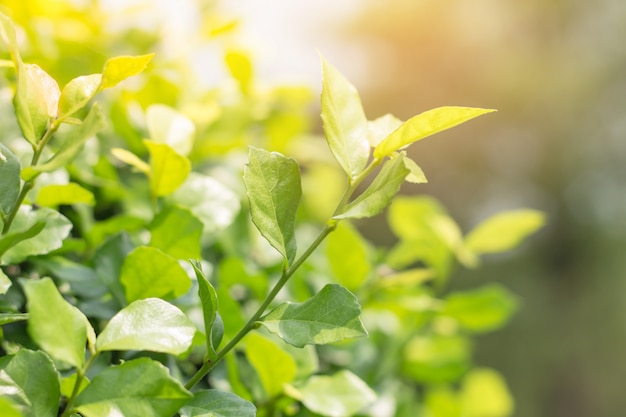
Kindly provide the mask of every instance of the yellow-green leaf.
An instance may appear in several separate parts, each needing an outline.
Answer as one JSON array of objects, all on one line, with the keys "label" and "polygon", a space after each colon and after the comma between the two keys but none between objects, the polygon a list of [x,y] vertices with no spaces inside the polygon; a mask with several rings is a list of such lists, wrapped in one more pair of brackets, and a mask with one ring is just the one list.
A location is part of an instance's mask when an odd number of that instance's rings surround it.
[{"label": "yellow-green leaf", "polygon": [[448,106],[433,109],[412,117],[379,143],[374,150],[374,158],[382,158],[406,146],[436,133],[446,130],[470,120],[481,115],[493,112],[496,110],[488,109]]},{"label": "yellow-green leaf", "polygon": [[296,364],[293,358],[276,344],[267,338],[257,333],[250,333],[245,340],[245,344],[246,356],[254,368],[258,375],[266,394],[270,398],[276,396],[282,393],[285,385],[293,381],[296,374]]},{"label": "yellow-green leaf", "polygon": [[179,154],[167,144],[157,143],[149,141],[144,141],[150,153],[150,187],[152,196],[165,196],[172,193],[185,181],[191,170],[191,163],[187,158]]},{"label": "yellow-green leaf", "polygon": [[82,108],[94,97],[97,92],[102,80],[102,74],[92,74],[90,75],[80,76],[70,81],[62,90],[58,105],[58,117],[63,120]]},{"label": "yellow-green leaf", "polygon": [[121,161],[135,168],[139,171],[143,173],[148,176],[150,175],[150,166],[133,153],[127,150],[120,148],[111,148],[111,154]]},{"label": "yellow-green leaf", "polygon": [[120,56],[112,58],[106,61],[103,68],[101,83],[99,89],[101,90],[113,87],[127,78],[138,74],[145,70],[148,64],[155,54],[146,54],[148,55],[134,56]]},{"label": "yellow-green leaf", "polygon": [[52,207],[56,207],[63,204],[75,204],[82,203],[92,206],[95,202],[94,194],[74,182],[68,184],[61,185],[53,184],[44,186],[38,192],[36,200],[40,206]]},{"label": "yellow-green leaf", "polygon": [[493,370],[485,368],[476,368],[466,375],[463,381],[461,395],[461,403],[462,415],[465,417],[508,417],[512,415],[514,411],[514,401],[504,380],[500,374]]}]

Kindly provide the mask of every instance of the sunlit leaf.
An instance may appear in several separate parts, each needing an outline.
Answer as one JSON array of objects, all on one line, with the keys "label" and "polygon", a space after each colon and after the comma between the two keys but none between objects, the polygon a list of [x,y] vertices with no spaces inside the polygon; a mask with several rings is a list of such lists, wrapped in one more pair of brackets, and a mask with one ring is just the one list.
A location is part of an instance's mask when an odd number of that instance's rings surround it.
[{"label": "sunlit leaf", "polygon": [[342,370],[330,376],[323,375],[310,377],[305,383],[292,392],[297,399],[301,400],[308,409],[323,416],[334,417],[349,417],[354,415],[375,401],[377,397],[375,392],[362,380],[348,370]]},{"label": "sunlit leaf", "polygon": [[203,318],[205,333],[207,341],[207,349],[209,359],[214,360],[217,358],[216,351],[219,346],[219,341],[214,340],[214,324],[217,316],[218,306],[218,300],[216,291],[203,272],[201,265],[198,261],[190,261],[193,267],[197,278],[199,295],[203,313]]},{"label": "sunlit leaf", "polygon": [[191,164],[189,160],[172,149],[172,147],[166,144],[144,141],[150,154],[150,184],[151,194],[155,196],[164,196],[172,193],[185,181],[191,170]]},{"label": "sunlit leaf", "polygon": [[446,297],[446,302],[442,313],[455,319],[465,328],[472,331],[479,332],[491,331],[500,327],[506,323],[511,316],[517,309],[518,302],[514,296],[502,286],[496,284],[492,284],[476,290],[453,293]]},{"label": "sunlit leaf", "polygon": [[92,74],[75,78],[65,85],[61,93],[58,105],[58,115],[59,119],[64,119],[72,115],[87,105],[90,100],[95,96],[102,80],[102,74]]},{"label": "sunlit leaf", "polygon": [[193,145],[195,133],[196,129],[192,121],[183,114],[168,106],[160,104],[155,104],[148,107],[146,111],[146,121],[150,139],[155,142],[167,144],[179,154],[186,156],[191,152]]},{"label": "sunlit leaf", "polygon": [[527,236],[535,232],[545,224],[545,215],[541,212],[534,210],[524,209],[498,213],[481,223],[466,236],[466,245],[468,249],[478,254],[503,252],[514,248],[520,244]]},{"label": "sunlit leaf", "polygon": [[429,412],[434,417],[461,417],[461,406],[458,394],[449,387],[444,385],[436,386],[429,387],[425,394],[424,401],[425,405]]},{"label": "sunlit leaf", "polygon": [[191,281],[188,275],[176,260],[159,249],[151,247],[142,246],[133,250],[125,259],[121,270],[120,281],[124,287],[127,301],[130,302],[141,299],[153,297],[172,299],[184,294],[191,288]]},{"label": "sunlit leaf", "polygon": [[124,308],[113,317],[102,332],[97,338],[96,345],[97,351],[118,350],[142,350],[168,353],[176,355],[186,352],[191,345],[196,328],[183,312],[178,308],[158,298],[151,298],[135,301]]},{"label": "sunlit leaf", "polygon": [[32,339],[53,358],[81,368],[85,360],[85,348],[87,341],[87,330],[88,322],[82,312],[63,298],[50,278],[44,278],[39,280],[22,280],[22,286],[27,297],[29,317],[28,322],[28,332]]},{"label": "sunlit leaf", "polygon": [[150,246],[158,248],[176,259],[200,258],[201,242],[203,224],[187,209],[175,206],[171,206],[162,210],[154,219],[149,228],[151,233]]},{"label": "sunlit leaf", "polygon": [[403,155],[400,155],[385,162],[381,170],[367,189],[345,208],[344,212],[334,216],[335,219],[354,218],[363,218],[372,217],[380,213],[390,202],[399,190],[401,185],[410,171],[405,167]]},{"label": "sunlit leaf", "polygon": [[251,402],[247,401],[232,393],[215,390],[205,390],[194,393],[194,398],[185,405],[180,411],[182,417],[256,417],[256,408]]},{"label": "sunlit leaf", "polygon": [[237,82],[242,92],[247,93],[253,77],[253,69],[252,62],[246,52],[240,50],[232,49],[227,51],[224,58],[227,66],[231,75]]},{"label": "sunlit leaf", "polygon": [[8,399],[4,397],[0,397],[0,414],[4,417],[24,417],[24,414]]},{"label": "sunlit leaf", "polygon": [[511,395],[504,379],[500,374],[493,370],[485,368],[477,368],[468,373],[463,380],[460,398],[461,398],[462,415],[469,417],[508,417],[512,415],[514,411],[514,401]]},{"label": "sunlit leaf", "polygon": [[[5,356],[0,359],[0,399],[10,401],[13,407],[12,412],[19,411],[23,417],[56,417],[58,413],[60,390],[59,376],[51,359],[44,352],[21,349],[14,355]],[[12,415],[1,413],[2,417],[7,417]]]},{"label": "sunlit leaf", "polygon": [[14,100],[14,104],[19,125],[26,139],[33,143],[37,143],[43,136],[49,125],[50,119],[56,116],[57,109],[60,92],[58,85],[54,79],[38,66],[34,64],[24,64],[17,67],[18,71],[17,89]]},{"label": "sunlit leaf", "polygon": [[142,358],[122,363],[117,366],[106,368],[92,379],[90,383],[76,399],[75,410],[85,417],[136,416],[147,417],[161,417],[173,415],[192,398],[192,394],[183,387],[180,382],[170,376],[167,368],[161,364],[148,358]]},{"label": "sunlit leaf", "polygon": [[369,157],[370,147],[368,136],[367,120],[357,90],[340,72],[322,57],[323,82],[321,99],[322,117],[324,130],[328,144],[334,156],[348,176],[355,177],[365,168]]},{"label": "sunlit leaf", "polygon": [[471,347],[467,339],[460,336],[446,336],[436,335],[424,336],[420,335],[413,338],[406,344],[403,354],[402,372],[407,376],[418,382],[432,383],[455,382],[470,368]]},{"label": "sunlit leaf", "polygon": [[407,175],[406,180],[407,182],[420,184],[428,182],[426,177],[424,173],[420,167],[411,159],[405,156],[404,161],[405,167],[409,169],[410,173]]},{"label": "sunlit leaf", "polygon": [[[66,396],[64,397],[70,398],[76,384],[77,378],[77,372],[72,374],[61,378],[61,383],[60,387],[61,391],[61,395]],[[84,378],[81,385],[79,389],[79,393],[83,391],[90,381],[86,378]]]},{"label": "sunlit leaf", "polygon": [[6,215],[13,209],[20,191],[20,174],[21,166],[19,161],[15,155],[6,147],[0,143],[0,211]]},{"label": "sunlit leaf", "polygon": [[299,168],[297,162],[278,153],[271,153],[261,149],[250,147],[249,156],[249,161],[245,168],[244,179],[250,204],[250,208],[252,220],[258,229],[274,248],[278,250],[288,263],[292,263],[296,255],[295,224],[295,217],[301,195],[301,190]]},{"label": "sunlit leaf", "polygon": [[0,295],[5,294],[8,290],[11,287],[12,283],[8,276],[0,268]]},{"label": "sunlit leaf", "polygon": [[296,364],[292,357],[273,342],[257,333],[250,333],[245,340],[245,348],[246,356],[254,368],[258,375],[267,396],[271,398],[282,393],[285,385],[293,381],[296,374]]},{"label": "sunlit leaf", "polygon": [[326,344],[340,341],[346,338],[362,337],[367,335],[360,318],[361,309],[356,297],[346,289],[336,284],[327,285],[315,296],[303,303],[295,303],[287,302],[282,304],[262,318],[261,323],[270,331],[277,334],[288,343],[298,347],[302,347],[308,344]]},{"label": "sunlit leaf", "polygon": [[439,132],[446,130],[470,120],[481,115],[493,112],[496,110],[486,109],[448,106],[432,109],[411,118],[394,131],[377,145],[374,151],[374,158],[382,158],[389,155],[403,147]]},{"label": "sunlit leaf", "polygon": [[150,165],[145,162],[137,156],[131,152],[127,150],[120,148],[111,148],[111,154],[121,161],[135,168],[139,171],[143,173],[148,176],[150,175]]},{"label": "sunlit leaf", "polygon": [[371,263],[369,259],[367,247],[366,243],[362,236],[352,227],[347,223],[340,223],[334,232],[329,235],[326,240],[326,255],[337,282],[351,290],[358,289],[368,276],[371,269]]},{"label": "sunlit leaf", "polygon": [[61,247],[64,239],[68,236],[72,228],[72,223],[65,217],[58,212],[48,208],[40,208],[34,211],[31,206],[22,205],[16,217],[11,228],[11,236],[19,235],[22,240],[14,244],[2,255],[2,248],[5,238],[10,235],[5,235],[0,241],[0,255],[4,263],[9,264],[15,264],[20,262],[30,256],[45,254]]},{"label": "sunlit leaf", "polygon": [[116,85],[120,82],[132,76],[137,75],[145,70],[148,64],[155,54],[146,54],[148,55],[134,56],[120,56],[108,59],[105,63],[102,72],[102,79],[99,88],[104,89],[110,88]]},{"label": "sunlit leaf", "polygon": [[368,138],[371,146],[375,147],[384,139],[395,130],[403,124],[403,121],[390,114],[386,114],[378,118],[367,123],[368,131]]},{"label": "sunlit leaf", "polygon": [[29,225],[17,231],[15,229],[4,235],[0,236],[0,264],[6,263],[2,261],[4,253],[13,248],[22,241],[35,237],[44,229],[46,225],[45,221],[39,221],[31,222]]},{"label": "sunlit leaf", "polygon": [[95,204],[95,199],[93,193],[86,189],[75,183],[70,183],[61,185],[53,184],[46,185],[40,189],[37,195],[36,201],[40,206],[51,207],[56,207],[63,204],[65,205],[78,204],[80,203],[92,206]]}]

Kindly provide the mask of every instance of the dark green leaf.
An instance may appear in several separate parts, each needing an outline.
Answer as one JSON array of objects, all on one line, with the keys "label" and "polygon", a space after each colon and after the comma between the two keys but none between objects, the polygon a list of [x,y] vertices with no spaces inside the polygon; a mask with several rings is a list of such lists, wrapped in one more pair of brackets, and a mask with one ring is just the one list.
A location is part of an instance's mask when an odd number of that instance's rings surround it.
[{"label": "dark green leaf", "polygon": [[150,245],[159,249],[173,257],[179,259],[199,258],[201,249],[201,240],[203,225],[188,209],[172,206],[161,211],[154,219],[149,228],[151,232],[151,236]]},{"label": "dark green leaf", "polygon": [[404,163],[404,154],[400,154],[390,160],[386,161],[379,173],[367,189],[345,208],[344,212],[333,217],[336,219],[372,217],[380,213],[390,202],[397,193],[409,172]]},{"label": "dark green leaf", "polygon": [[89,322],[82,312],[68,302],[63,298],[50,278],[44,278],[39,280],[23,280],[22,285],[27,298],[29,315],[28,324],[28,333],[37,344],[53,358],[80,368],[84,364]]},{"label": "dark green leaf", "polygon": [[349,177],[354,177],[363,171],[369,158],[370,146],[368,138],[367,120],[357,90],[342,74],[322,57],[323,83],[321,98],[322,117],[324,130],[328,144],[333,154],[343,169]]},{"label": "dark green leaf", "polygon": [[256,417],[256,407],[250,402],[243,399],[232,393],[214,390],[196,391],[193,399],[184,407],[180,411],[182,417]]},{"label": "dark green leaf", "polygon": [[249,161],[245,168],[244,179],[249,200],[252,219],[257,228],[270,244],[280,252],[290,265],[295,258],[296,253],[295,226],[295,217],[301,195],[300,174],[297,162],[291,158],[287,158],[276,152],[271,153],[261,149],[250,147],[249,156]]},{"label": "dark green leaf", "polygon": [[20,411],[24,417],[56,417],[58,412],[60,392],[60,379],[52,361],[46,354],[40,351],[32,351],[23,349],[13,355],[0,358],[0,398],[11,401],[14,408]]},{"label": "dark green leaf", "polygon": [[308,344],[326,344],[340,341],[346,338],[362,337],[367,335],[360,318],[361,309],[355,296],[344,288],[335,284],[326,286],[312,298],[303,303],[284,303],[262,318],[261,323],[270,331],[277,334],[288,343],[298,347],[302,347]]},{"label": "dark green leaf", "polygon": [[10,150],[0,143],[0,212],[6,215],[13,210],[20,190],[20,176],[21,166],[19,161],[15,155]]},{"label": "dark green leaf", "polygon": [[199,293],[203,314],[205,333],[207,341],[207,349],[209,359],[213,360],[217,359],[216,350],[219,346],[214,344],[213,327],[216,319],[218,307],[218,300],[216,291],[202,271],[201,262],[192,260],[191,263],[196,274],[199,289]]},{"label": "dark green leaf", "polygon": [[135,249],[129,254],[124,261],[121,272],[120,281],[124,286],[127,302],[152,297],[171,299],[176,298],[186,293],[191,288],[191,280],[177,260],[156,248],[142,246]]},{"label": "dark green leaf", "polygon": [[116,311],[120,308],[126,305],[126,301],[123,287],[120,281],[122,267],[125,260],[129,253],[133,250],[133,246],[129,238],[125,233],[121,233],[110,238],[101,246],[96,250],[94,257],[94,268],[98,278],[102,282],[107,286],[118,307]]},{"label": "dark green leaf", "polygon": [[168,353],[176,355],[186,352],[191,345],[196,328],[182,311],[176,307],[158,298],[149,298],[149,299],[134,301],[115,315],[97,338],[96,347],[97,351],[118,350],[143,350]]},{"label": "dark green leaf", "polygon": [[168,417],[173,415],[192,398],[192,394],[187,391],[178,381],[170,376],[167,368],[157,362],[147,358],[143,358],[126,362],[118,366],[107,368],[96,376],[76,399],[75,410],[86,417],[109,417],[113,416],[140,417]]}]

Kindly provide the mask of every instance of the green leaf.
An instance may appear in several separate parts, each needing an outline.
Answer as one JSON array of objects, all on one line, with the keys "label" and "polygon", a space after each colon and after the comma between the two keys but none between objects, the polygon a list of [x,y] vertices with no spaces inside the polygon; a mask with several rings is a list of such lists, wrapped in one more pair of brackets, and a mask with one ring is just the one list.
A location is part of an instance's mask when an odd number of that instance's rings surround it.
[{"label": "green leaf", "polygon": [[30,172],[38,173],[45,172],[49,172],[65,166],[72,162],[72,161],[80,151],[87,140],[95,136],[105,125],[104,117],[101,108],[98,103],[94,103],[84,121],[78,126],[69,131],[63,141],[60,149],[46,162],[29,168],[23,176],[26,179],[31,176]]},{"label": "green leaf", "polygon": [[44,278],[39,280],[22,280],[22,285],[27,298],[29,315],[28,324],[28,333],[37,344],[53,358],[64,362],[79,368],[85,363],[85,348],[87,341],[87,335],[89,323],[83,313],[63,298],[50,278]]},{"label": "green leaf", "polygon": [[511,250],[520,244],[525,238],[539,229],[545,224],[545,215],[541,212],[529,209],[521,209],[499,213],[482,222],[466,236],[465,244],[468,249],[477,254],[496,253]]},{"label": "green leaf", "polygon": [[250,402],[243,399],[232,393],[215,390],[205,390],[194,393],[194,398],[185,405],[180,411],[181,417],[256,417],[256,407]]},{"label": "green leaf", "polygon": [[468,373],[463,380],[461,395],[461,399],[462,415],[468,417],[508,417],[514,414],[514,401],[504,380],[500,374],[493,370],[485,368],[477,368]]},{"label": "green leaf", "polygon": [[13,248],[20,242],[31,238],[37,235],[44,229],[46,225],[44,221],[38,221],[33,224],[29,227],[20,231],[12,231],[0,237],[0,264],[5,263],[1,261],[5,252]]},{"label": "green leaf", "polygon": [[4,417],[25,417],[14,404],[7,399],[0,397],[0,414]]},{"label": "green leaf", "polygon": [[0,212],[7,216],[13,209],[20,191],[20,174],[21,166],[19,161],[15,155],[6,147],[0,143]]},{"label": "green leaf", "polygon": [[[78,375],[76,372],[70,375],[62,378],[60,387],[61,391],[61,395],[66,396],[64,397],[70,398],[76,384]],[[90,381],[84,377],[81,385],[79,389],[79,393],[83,391],[86,387]]]},{"label": "green leaf", "polygon": [[362,337],[367,335],[360,318],[361,309],[355,296],[344,288],[336,284],[331,284],[325,286],[320,292],[310,299],[302,303],[284,303],[263,317],[261,323],[269,330],[278,335],[288,343],[298,347],[302,347],[308,344],[326,344],[340,341],[346,338]]},{"label": "green leaf", "polygon": [[406,345],[403,354],[401,369],[405,375],[420,383],[440,383],[457,381],[470,368],[471,348],[468,340],[462,336],[424,335],[414,336]]},{"label": "green leaf", "polygon": [[83,204],[91,206],[95,204],[94,194],[74,182],[62,185],[53,184],[47,185],[40,188],[35,201],[41,206],[50,207],[56,207],[60,205]]},{"label": "green leaf", "polygon": [[334,417],[349,417],[354,415],[375,401],[377,397],[375,392],[363,381],[348,370],[342,370],[331,376],[327,376],[323,375],[310,377],[305,383],[290,394],[302,402],[310,410],[323,416]]},{"label": "green leaf", "polygon": [[337,281],[350,290],[354,290],[358,289],[368,276],[371,270],[371,265],[366,243],[362,236],[348,223],[338,223],[336,230],[327,237],[326,246],[326,254],[332,271]]},{"label": "green leaf", "polygon": [[118,308],[114,311],[117,311],[125,305],[126,301],[123,287],[120,281],[121,273],[123,265],[127,257],[134,248],[127,234],[121,233],[106,240],[96,251],[93,259],[94,265],[94,269],[99,280],[106,285],[112,297],[115,301]]},{"label": "green leaf", "polygon": [[49,125],[50,119],[56,117],[58,103],[60,92],[57,82],[38,66],[33,64],[25,64],[19,63],[16,67],[18,70],[18,74],[16,94],[14,100],[14,104],[19,125],[25,138],[30,142],[34,144],[38,143],[43,136]]},{"label": "green leaf", "polygon": [[214,344],[214,338],[213,331],[218,309],[218,300],[216,291],[202,271],[201,262],[192,260],[191,262],[197,277],[199,295],[201,303],[203,314],[205,332],[207,343],[208,358],[214,361],[217,357],[216,351],[219,346],[219,342]]},{"label": "green leaf", "polygon": [[171,206],[161,211],[154,219],[149,227],[151,234],[150,245],[160,249],[164,252],[173,257],[179,259],[199,258],[201,249],[201,239],[203,226],[201,222],[187,209],[175,206]]},{"label": "green leaf", "polygon": [[476,332],[484,332],[494,330],[505,324],[517,309],[518,305],[517,299],[507,290],[501,286],[496,284],[492,284],[482,288],[471,291],[453,293],[446,297],[445,304],[442,314],[453,318],[459,322],[459,324],[468,330]]},{"label": "green leaf", "polygon": [[105,63],[102,72],[102,79],[99,88],[101,90],[113,87],[123,80],[132,76],[137,75],[144,71],[155,54],[146,54],[148,55],[134,56],[120,56],[108,59]]},{"label": "green leaf", "polygon": [[58,106],[58,118],[62,120],[72,115],[86,106],[91,99],[95,96],[102,80],[102,74],[91,74],[75,78],[65,85],[61,93]]},{"label": "green leaf", "polygon": [[321,99],[321,114],[324,130],[328,144],[333,154],[343,169],[349,177],[353,178],[363,171],[369,158],[370,146],[368,139],[367,120],[356,88],[334,67],[322,57],[323,81]]},{"label": "green leaf", "polygon": [[451,128],[484,114],[490,113],[496,111],[491,109],[470,108],[464,107],[453,107],[451,106],[432,109],[413,117],[404,123],[378,144],[374,151],[374,158],[382,158],[390,155],[394,152],[408,145],[434,134]]},{"label": "green leaf", "polygon": [[148,358],[135,359],[117,366],[106,368],[95,377],[77,398],[75,404],[75,411],[79,412],[86,417],[136,416],[147,417],[164,417],[173,415],[192,398],[192,394],[187,391],[178,381],[169,375],[168,369],[161,364]]},{"label": "green leaf", "polygon": [[155,142],[167,144],[180,154],[186,156],[191,152],[193,145],[196,129],[192,121],[183,114],[168,106],[160,104],[156,104],[148,107],[146,111],[146,121],[150,139]]},{"label": "green leaf", "polygon": [[2,325],[11,323],[19,321],[23,321],[28,319],[28,314],[26,313],[0,313],[0,326]]},{"label": "green leaf", "polygon": [[428,388],[425,394],[424,403],[430,414],[434,417],[462,417],[459,397],[456,392],[449,387],[444,385],[437,385]]},{"label": "green leaf", "polygon": [[[64,239],[68,236],[71,230],[72,226],[71,222],[57,211],[47,208],[40,208],[32,211],[32,207],[22,205],[13,223],[10,234],[14,237],[22,233],[21,238],[31,235],[33,236],[22,240],[12,246],[6,251],[2,257],[2,261],[8,264],[15,264],[20,262],[30,256],[45,254],[61,247]],[[0,255],[2,252],[2,247],[5,239],[8,235],[0,240]],[[40,229],[42,222],[45,226]]]},{"label": "green leaf", "polygon": [[403,121],[390,114],[386,114],[372,121],[368,121],[367,125],[368,129],[368,138],[371,146],[375,147],[386,137],[403,124]]},{"label": "green leaf", "polygon": [[0,295],[5,294],[8,290],[11,287],[12,283],[8,276],[0,268]]},{"label": "green leaf", "polygon": [[120,148],[111,148],[111,154],[121,161],[135,168],[139,171],[143,173],[147,176],[150,176],[151,169],[149,165],[137,156],[131,152],[127,150]]},{"label": "green leaf", "polygon": [[186,352],[191,345],[196,329],[194,325],[180,309],[158,298],[151,298],[135,301],[118,312],[109,322],[101,334],[97,337],[96,346],[96,351],[121,350],[142,350],[168,353],[176,355]]},{"label": "green leaf", "polygon": [[293,358],[276,344],[258,333],[250,333],[245,340],[245,348],[246,356],[259,376],[267,397],[271,398],[283,393],[284,385],[293,381],[296,374],[296,365]]},{"label": "green leaf", "polygon": [[243,51],[231,49],[226,52],[224,59],[231,75],[237,82],[242,92],[247,93],[253,77],[253,70],[252,63],[249,56]]},{"label": "green leaf", "polygon": [[367,189],[345,208],[344,212],[333,217],[334,219],[361,218],[372,217],[382,212],[399,190],[401,185],[410,171],[406,167],[404,163],[404,155],[401,154],[385,162],[379,173]]},{"label": "green leaf", "polygon": [[[59,376],[52,361],[44,352],[22,349],[15,354],[0,358],[0,399],[11,401],[14,409],[18,410],[25,417],[56,417],[58,412],[60,392]],[[9,416],[3,413],[3,417]]]},{"label": "green leaf", "polygon": [[426,177],[421,168],[411,159],[405,156],[404,161],[405,166],[410,172],[405,179],[407,182],[419,184],[428,182]]},{"label": "green leaf", "polygon": [[187,158],[179,154],[167,144],[157,143],[145,140],[144,142],[147,147],[150,154],[150,187],[152,196],[164,196],[172,193],[185,181],[191,170],[191,163]]},{"label": "green leaf", "polygon": [[278,250],[288,263],[292,263],[296,256],[295,223],[295,218],[301,195],[301,189],[299,168],[297,162],[291,158],[287,158],[276,152],[271,153],[261,149],[250,147],[249,156],[249,161],[245,168],[244,179],[249,200],[252,220],[257,228],[273,247]]},{"label": "green leaf", "polygon": [[170,299],[176,298],[186,293],[191,288],[191,280],[176,259],[156,248],[142,246],[135,249],[126,257],[121,270],[120,281],[124,287],[126,296],[128,302],[151,297]]}]

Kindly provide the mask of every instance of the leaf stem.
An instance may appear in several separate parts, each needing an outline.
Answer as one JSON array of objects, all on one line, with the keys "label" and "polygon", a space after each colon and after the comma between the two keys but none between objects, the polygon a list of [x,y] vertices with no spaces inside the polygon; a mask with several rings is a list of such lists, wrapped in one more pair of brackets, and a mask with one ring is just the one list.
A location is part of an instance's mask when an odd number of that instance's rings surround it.
[{"label": "leaf stem", "polygon": [[80,391],[80,388],[85,378],[86,374],[88,370],[99,354],[99,352],[96,352],[89,358],[82,369],[77,369],[77,376],[76,381],[74,385],[72,393],[66,405],[66,407],[61,417],[68,417],[72,414],[73,410],[73,406],[74,402]]}]

